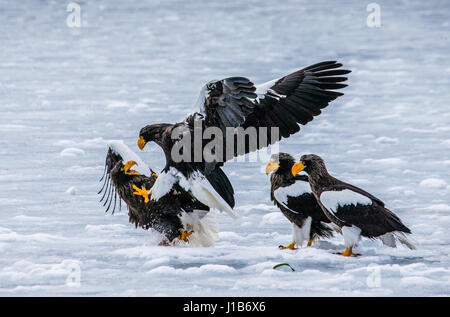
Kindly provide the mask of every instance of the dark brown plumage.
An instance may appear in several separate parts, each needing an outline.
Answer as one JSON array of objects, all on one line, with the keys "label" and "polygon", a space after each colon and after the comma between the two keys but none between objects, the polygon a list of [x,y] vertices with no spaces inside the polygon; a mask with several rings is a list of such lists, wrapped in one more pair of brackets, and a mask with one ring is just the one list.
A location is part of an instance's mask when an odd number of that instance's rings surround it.
[{"label": "dark brown plumage", "polygon": [[291,170],[296,160],[292,156],[286,153],[281,153],[272,155],[271,162],[266,166],[266,174],[272,173],[270,178],[271,182],[271,199],[284,215],[293,225],[293,242],[287,247],[281,247],[293,249],[297,243],[300,247],[305,239],[310,246],[312,242],[317,239],[329,237],[333,235],[333,231],[330,226],[331,222],[326,216],[317,202],[312,192],[306,175],[299,175],[293,176]]},{"label": "dark brown plumage", "polygon": [[[108,148],[105,164],[105,174],[103,177],[105,183],[99,194],[103,192],[110,192],[104,202],[110,201],[110,206],[114,196],[114,201],[117,201],[117,195],[125,202],[128,207],[129,222],[144,229],[153,229],[164,235],[164,237],[160,244],[167,244],[171,243],[181,234],[181,230],[185,228],[180,218],[181,214],[184,212],[189,214],[195,212],[204,216],[209,211],[209,207],[201,203],[190,194],[177,185],[173,187],[169,193],[157,201],[145,201],[145,197],[135,194],[136,188],[149,190],[154,185],[157,175],[149,171],[151,175],[147,176],[130,169],[129,171],[124,170],[125,163],[120,153]],[[114,213],[115,207],[115,203],[112,212]],[[105,195],[101,198],[104,199]]]},{"label": "dark brown plumage", "polygon": [[[197,197],[210,207],[215,206],[231,214],[230,209],[234,207],[234,192],[230,182],[220,168],[227,160],[262,148],[279,141],[282,137],[286,138],[300,130],[299,124],[305,125],[321,112],[330,102],[343,94],[333,91],[348,86],[341,83],[347,79],[344,75],[351,72],[348,70],[338,69],[343,65],[334,61],[327,61],[312,65],[270,82],[256,86],[246,77],[233,77],[208,82],[202,89],[195,106],[196,110],[182,122],[171,124],[153,124],[140,129],[138,144],[141,151],[148,142],[155,141],[163,150],[166,157],[166,165],[156,186],[159,190],[161,180],[178,182],[183,181],[189,191],[189,185],[201,178],[205,177],[213,188],[208,195],[220,195],[221,199],[213,198],[214,201],[202,200],[201,194]],[[223,133],[219,140],[223,145],[223,151],[215,151],[210,159],[204,156],[204,150],[212,139],[204,138],[201,142],[200,158],[195,160],[194,128],[198,125],[198,134],[202,135],[207,128],[216,128]],[[182,160],[176,160],[172,157],[173,151],[188,134],[190,138],[191,145]],[[246,129],[254,129],[256,136],[252,139],[246,133]],[[183,131],[179,138],[174,138],[173,131]],[[180,176],[172,177],[179,172],[184,176]],[[227,206],[222,203],[221,198],[225,201]]]},{"label": "dark brown plumage", "polygon": [[327,217],[342,229],[347,250],[343,255],[352,255],[351,248],[357,245],[360,235],[371,239],[380,238],[383,243],[392,247],[396,247],[396,240],[410,248],[415,248],[408,240],[405,235],[412,233],[393,212],[386,208],[384,203],[379,199],[367,192],[357,187],[339,180],[330,175],[327,170],[324,161],[318,155],[311,154],[301,156],[300,162],[295,164],[292,169],[294,176],[298,171],[303,170],[308,173],[310,186],[319,204]]}]

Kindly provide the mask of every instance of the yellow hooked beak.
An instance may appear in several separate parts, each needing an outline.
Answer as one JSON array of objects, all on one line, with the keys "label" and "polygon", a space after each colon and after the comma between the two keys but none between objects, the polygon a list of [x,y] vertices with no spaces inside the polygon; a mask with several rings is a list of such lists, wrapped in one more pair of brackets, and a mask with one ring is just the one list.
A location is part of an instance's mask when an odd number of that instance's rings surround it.
[{"label": "yellow hooked beak", "polygon": [[279,163],[269,162],[266,167],[265,171],[266,175],[268,175],[273,171],[277,170],[279,167],[280,166]]},{"label": "yellow hooked beak", "polygon": [[305,166],[302,162],[299,162],[295,163],[292,167],[292,174],[295,176],[296,175],[303,170],[304,170]]},{"label": "yellow hooked beak", "polygon": [[140,150],[143,150],[144,146],[145,148],[146,142],[142,136],[140,136],[138,140],[138,143],[137,143]]},{"label": "yellow hooked beak", "polygon": [[126,162],[123,169],[125,174],[130,175],[139,175],[139,173],[137,171],[131,170],[131,167],[135,165],[138,165],[136,161],[131,160]]}]

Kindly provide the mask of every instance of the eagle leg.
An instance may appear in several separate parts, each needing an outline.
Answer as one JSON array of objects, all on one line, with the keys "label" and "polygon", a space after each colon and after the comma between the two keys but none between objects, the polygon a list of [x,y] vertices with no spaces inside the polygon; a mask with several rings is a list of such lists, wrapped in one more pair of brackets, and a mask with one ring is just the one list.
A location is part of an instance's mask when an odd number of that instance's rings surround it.
[{"label": "eagle leg", "polygon": [[135,195],[142,196],[144,197],[144,202],[147,203],[149,202],[149,197],[150,191],[148,191],[143,185],[142,189],[139,188],[135,185],[133,185],[133,189],[136,191],[132,193]]},{"label": "eagle leg", "polygon": [[189,242],[188,238],[191,234],[192,236],[193,231],[187,232],[184,231],[184,229],[181,229],[180,232],[181,232],[179,236],[178,235],[178,239],[183,241],[185,242]]},{"label": "eagle leg", "polygon": [[313,243],[313,240],[309,240],[307,244],[307,247],[311,247]]},{"label": "eagle leg", "polygon": [[284,246],[280,245],[279,248],[281,250],[289,249],[291,250],[295,250],[299,249],[295,247],[295,242],[290,243],[288,246]]},{"label": "eagle leg", "polygon": [[353,254],[352,247],[348,248],[347,247],[343,253],[338,253],[339,255],[347,257],[353,257],[351,256],[355,257],[360,256],[360,254],[354,253]]}]

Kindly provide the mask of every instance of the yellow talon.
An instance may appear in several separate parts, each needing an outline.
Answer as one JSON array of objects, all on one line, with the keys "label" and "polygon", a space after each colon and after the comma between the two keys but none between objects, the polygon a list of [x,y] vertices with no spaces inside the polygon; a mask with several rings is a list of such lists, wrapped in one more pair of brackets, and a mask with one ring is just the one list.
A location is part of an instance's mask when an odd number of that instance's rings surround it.
[{"label": "yellow talon", "polygon": [[178,237],[178,239],[183,241],[185,242],[189,242],[188,238],[191,234],[192,236],[193,231],[191,231],[187,233],[183,230],[185,229],[181,229],[180,231],[181,233]]},{"label": "yellow talon", "polygon": [[344,252],[342,253],[338,253],[339,255],[347,257],[353,257],[351,256],[356,257],[360,255],[360,254],[353,253],[352,248],[351,246],[350,248],[346,248]]},{"label": "yellow talon", "polygon": [[152,177],[158,178],[158,175],[156,173],[152,173]]},{"label": "yellow talon", "polygon": [[144,187],[142,187],[142,189],[139,188],[135,185],[133,185],[133,189],[136,191],[132,193],[135,195],[142,196],[144,197],[144,202],[147,203],[149,202],[149,195],[150,191],[149,191]]},{"label": "yellow talon", "polygon": [[295,248],[295,242],[290,243],[288,246],[284,246],[280,245],[279,248],[281,250],[289,249],[292,250],[297,250],[297,248]]},{"label": "yellow talon", "polygon": [[313,240],[309,240],[307,244],[307,247],[311,247],[313,243]]}]

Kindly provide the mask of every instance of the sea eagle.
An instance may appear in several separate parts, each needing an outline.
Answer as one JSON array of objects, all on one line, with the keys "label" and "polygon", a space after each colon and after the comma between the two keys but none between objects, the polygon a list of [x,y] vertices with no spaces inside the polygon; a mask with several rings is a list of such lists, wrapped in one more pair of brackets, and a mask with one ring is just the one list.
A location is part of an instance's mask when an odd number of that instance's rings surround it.
[{"label": "sea eagle", "polygon": [[296,249],[296,245],[301,247],[304,241],[308,241],[307,246],[311,246],[314,241],[320,238],[325,238],[333,236],[333,228],[332,223],[326,216],[317,202],[313,194],[309,184],[307,175],[292,175],[292,168],[295,163],[295,159],[290,154],[284,153],[272,154],[270,162],[266,165],[266,175],[271,174],[271,199],[284,215],[293,225],[293,241],[287,246],[280,246],[280,249]]},{"label": "sea eagle", "polygon": [[386,208],[384,202],[365,191],[357,187],[339,180],[329,174],[322,158],[314,154],[308,154],[301,157],[299,162],[295,163],[292,168],[292,174],[294,175],[303,170],[308,174],[311,188],[318,202],[326,216],[335,224],[340,227],[342,232],[346,249],[341,255],[346,256],[355,256],[359,254],[353,253],[353,249],[358,243],[361,236],[373,239],[378,238],[386,245],[392,247],[396,247],[397,241],[412,249],[416,247],[407,239],[406,234],[411,234],[411,232],[393,212]]},{"label": "sea eagle", "polygon": [[[256,86],[249,79],[242,77],[232,77],[208,82],[201,90],[194,112],[181,122],[173,124],[168,123],[147,125],[139,131],[138,146],[142,151],[147,143],[153,141],[163,149],[167,163],[150,191],[152,200],[159,200],[176,185],[189,192],[201,202],[208,206],[228,213],[234,217],[234,194],[231,184],[221,168],[226,160],[266,147],[301,130],[299,124],[305,125],[321,112],[330,102],[343,94],[334,90],[346,87],[342,82],[346,81],[349,70],[338,69],[343,65],[331,60],[307,67],[275,80]],[[212,159],[202,155],[212,138],[204,138],[200,144],[200,151],[194,151],[199,148],[193,137],[190,149],[184,150],[183,155],[187,155],[188,159],[174,160],[173,151],[187,136],[195,136],[196,130],[205,131],[209,128],[214,128],[222,134],[220,141],[223,145],[223,151],[210,151],[214,154]],[[258,129],[257,141],[245,135],[246,128]],[[181,132],[180,137],[174,137],[174,131]],[[240,145],[239,140],[244,140]],[[200,158],[196,157],[200,152]]]},{"label": "sea eagle", "polygon": [[109,141],[107,148],[107,153],[103,178],[104,183],[99,193],[103,195],[100,201],[104,201],[104,206],[108,205],[106,211],[110,210],[113,200],[112,214],[116,207],[118,193],[120,206],[121,198],[128,205],[129,222],[145,229],[153,229],[162,234],[160,245],[172,245],[187,242],[194,246],[210,246],[218,237],[218,228],[213,215],[209,214],[210,208],[199,201],[190,193],[175,184],[167,194],[157,201],[150,201],[145,191],[153,186],[158,177],[142,160],[121,141]]}]

